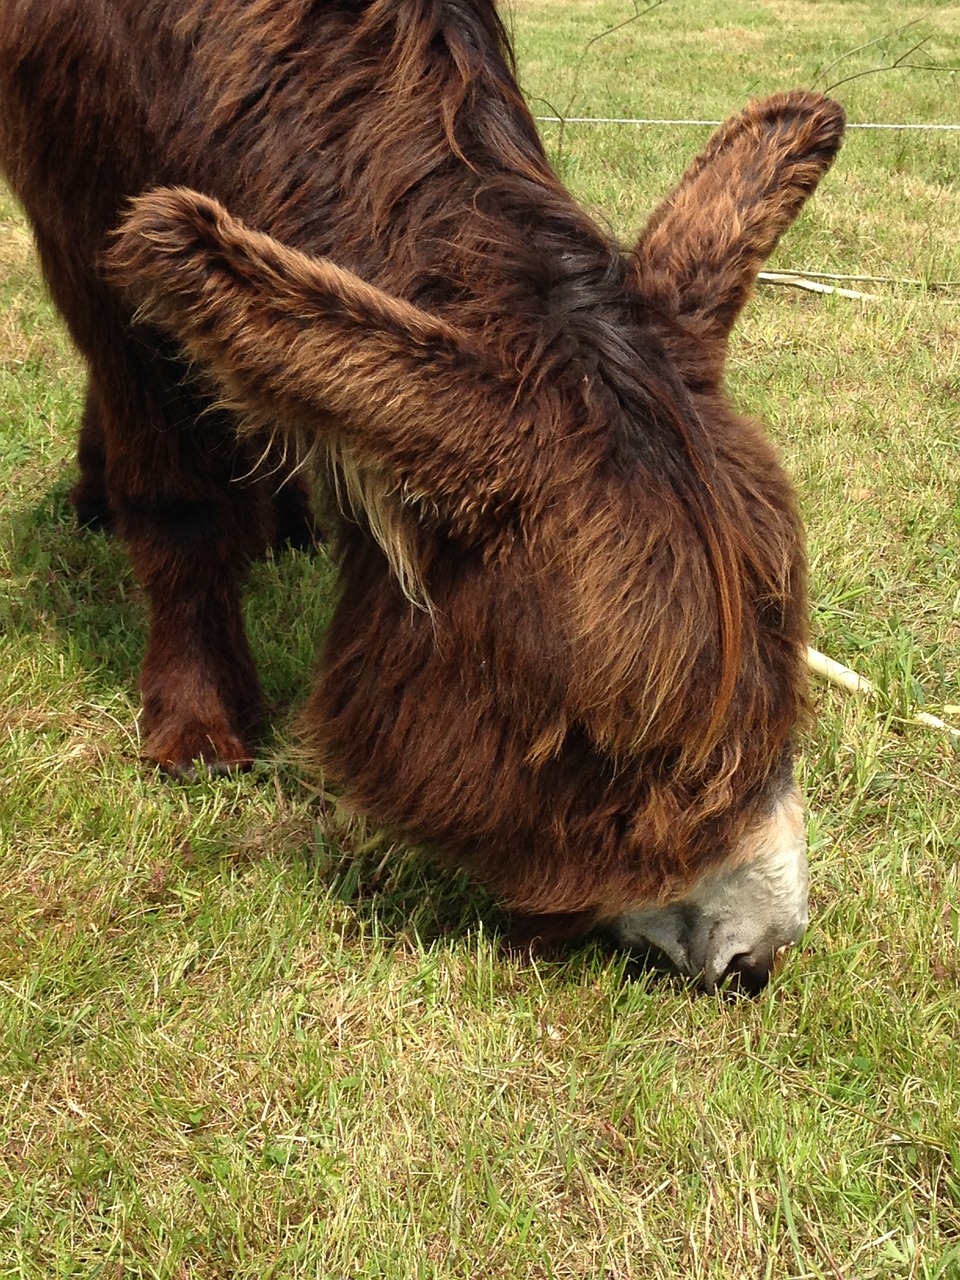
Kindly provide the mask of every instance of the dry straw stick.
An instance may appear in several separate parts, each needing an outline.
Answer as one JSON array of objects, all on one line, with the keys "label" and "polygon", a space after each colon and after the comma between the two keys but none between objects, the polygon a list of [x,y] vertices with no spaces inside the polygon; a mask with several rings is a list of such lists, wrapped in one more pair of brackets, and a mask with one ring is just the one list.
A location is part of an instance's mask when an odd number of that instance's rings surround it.
[{"label": "dry straw stick", "polygon": [[[833,685],[849,692],[862,694],[870,698],[878,697],[879,690],[870,681],[853,670],[812,648],[807,648],[807,663],[813,673]],[[946,733],[960,741],[960,730],[949,725],[937,717],[925,712],[915,712],[909,719],[914,722]]]},{"label": "dry straw stick", "polygon": [[859,300],[876,301],[881,300],[879,295],[852,289],[830,285],[798,275],[783,273],[760,272],[757,277],[762,282],[779,285],[785,285],[820,294],[831,294]]},{"label": "dry straw stick", "polygon": [[[821,294],[829,294],[866,301],[882,301],[882,295],[824,283],[827,280],[859,282],[872,281],[927,289],[931,292],[955,288],[959,282],[952,281],[926,282],[888,277],[869,277],[833,275],[815,271],[799,271],[785,269],[777,272],[759,272],[756,278],[763,283],[789,286]],[[952,298],[947,301],[947,305],[955,304],[956,300]]]}]

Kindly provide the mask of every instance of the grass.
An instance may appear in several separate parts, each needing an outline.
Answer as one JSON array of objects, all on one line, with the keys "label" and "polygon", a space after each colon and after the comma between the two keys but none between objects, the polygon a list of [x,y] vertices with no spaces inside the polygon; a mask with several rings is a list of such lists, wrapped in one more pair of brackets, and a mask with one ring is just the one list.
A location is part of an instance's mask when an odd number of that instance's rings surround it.
[{"label": "grass", "polygon": [[[553,962],[504,959],[496,948],[497,910],[474,891],[347,816],[306,784],[292,762],[293,723],[327,613],[331,573],[323,557],[288,556],[257,568],[249,597],[250,630],[277,719],[258,768],[245,777],[176,788],[138,762],[135,679],[144,643],[143,600],[116,543],[75,533],[66,501],[82,374],[40,285],[22,218],[6,197],[0,205],[0,1031],[0,1277],[47,1278],[434,1277],[634,1279],[960,1277],[960,813],[958,754],[942,737],[903,722],[909,707],[960,703],[960,497],[960,291],[877,286],[884,299],[871,305],[762,286],[738,330],[728,372],[738,402],[765,420],[798,481],[809,529],[816,644],[881,685],[879,707],[823,690],[801,764],[810,810],[814,921],[805,943],[764,998],[731,1003],[694,996],[680,980],[590,943]],[[721,117],[753,94],[813,80],[819,66],[925,12],[890,0],[832,3],[726,0],[667,3],[582,53],[591,36],[634,12],[630,2],[515,2],[510,10],[526,92],[571,114]],[[960,282],[960,168],[955,135],[854,133],[814,202],[777,252],[773,266]],[[706,135],[704,131],[544,125],[562,173],[581,198],[628,236]],[[960,122],[957,72],[868,75],[837,90],[853,120]],[[925,58],[958,65],[959,6],[929,12]],[[835,74],[862,70],[909,48],[910,31],[851,58]]]}]

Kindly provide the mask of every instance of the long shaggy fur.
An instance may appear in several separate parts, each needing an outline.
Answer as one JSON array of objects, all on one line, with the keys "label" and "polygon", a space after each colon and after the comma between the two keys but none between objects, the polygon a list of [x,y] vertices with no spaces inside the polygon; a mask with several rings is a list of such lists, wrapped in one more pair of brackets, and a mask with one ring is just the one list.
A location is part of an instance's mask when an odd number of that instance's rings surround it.
[{"label": "long shaggy fur", "polygon": [[515,82],[506,36],[490,0],[0,0],[0,157],[34,223],[47,280],[92,371],[78,491],[107,503],[151,596],[151,634],[143,678],[152,756],[170,769],[247,760],[260,697],[238,610],[243,567],[267,538],[259,460],[276,434],[319,456],[329,492],[341,497],[342,594],[306,718],[316,757],[361,808],[456,859],[517,909],[583,924],[677,893],[701,872],[728,859],[788,783],[793,733],[804,706],[805,585],[802,534],[791,486],[760,430],[734,413],[721,386],[725,341],[760,266],[834,157],[844,124],[837,104],[803,92],[756,103],[718,132],[629,252],[603,233],[553,176]]}]

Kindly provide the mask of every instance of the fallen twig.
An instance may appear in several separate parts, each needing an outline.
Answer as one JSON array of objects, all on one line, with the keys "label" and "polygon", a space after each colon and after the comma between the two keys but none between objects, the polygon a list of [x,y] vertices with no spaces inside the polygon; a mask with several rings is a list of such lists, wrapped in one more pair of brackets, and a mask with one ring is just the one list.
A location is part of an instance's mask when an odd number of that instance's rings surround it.
[{"label": "fallen twig", "polygon": [[810,87],[814,89],[821,77],[825,79],[828,72],[845,60],[880,44],[925,21],[940,8],[947,7],[949,0],[941,0],[941,3],[934,5],[931,9],[917,17],[861,45],[849,50],[831,62],[819,68]]},{"label": "fallen twig", "polygon": [[[879,696],[879,691],[873,683],[853,670],[812,648],[807,648],[807,663],[812,672],[832,685],[853,693],[858,693],[872,699]],[[945,733],[960,741],[960,730],[948,724],[938,717],[926,712],[918,711],[909,717],[910,721]]]},{"label": "fallen twig", "polygon": [[[951,71],[957,69],[949,64],[918,64],[906,62],[910,56],[922,50],[933,37],[933,33],[923,37],[888,64],[853,73],[833,82],[821,90],[827,95],[841,85],[868,75],[891,70],[902,70]],[[849,57],[880,45],[927,20],[939,10],[953,6],[955,0],[940,0],[931,9],[915,18],[880,36],[845,53],[817,71],[811,88],[815,88],[821,79],[826,79],[827,73]]]},{"label": "fallen twig", "polygon": [[757,276],[759,280],[765,283],[790,286],[812,292],[823,294],[830,294],[860,300],[880,301],[880,295],[826,284],[800,276],[783,273],[760,272]]},{"label": "fallen twig", "polygon": [[840,281],[858,283],[877,283],[912,287],[932,292],[942,290],[960,289],[960,280],[931,281],[919,279],[888,276],[847,274],[830,273],[812,269],[795,269],[783,267],[770,274],[785,277],[809,279],[820,281]]},{"label": "fallen twig", "polygon": [[556,111],[557,120],[560,125],[560,133],[557,152],[558,161],[562,157],[567,118],[579,93],[580,79],[585,62],[594,44],[627,27],[661,6],[667,0],[651,0],[643,9],[639,9],[639,0],[634,0],[634,14],[600,31],[588,40],[581,51],[580,57],[574,68],[572,76],[572,86],[566,107],[559,112],[548,103],[552,111]]}]

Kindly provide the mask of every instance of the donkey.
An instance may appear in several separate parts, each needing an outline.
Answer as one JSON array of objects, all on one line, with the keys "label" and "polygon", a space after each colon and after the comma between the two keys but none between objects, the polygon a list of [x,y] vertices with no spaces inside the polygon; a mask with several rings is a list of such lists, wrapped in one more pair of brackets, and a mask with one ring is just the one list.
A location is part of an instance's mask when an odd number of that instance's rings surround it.
[{"label": "donkey", "polygon": [[736,414],[722,385],[726,340],[760,267],[833,160],[844,128],[840,107],[799,91],[754,103],[718,131],[630,248],[621,247],[580,208],[552,172],[517,84],[508,41],[492,0],[0,0],[0,162],[32,222],[46,280],[89,370],[73,499],[80,522],[114,526],[149,599],[149,638],[141,676],[146,756],[174,776],[247,766],[264,703],[241,615],[241,588],[249,562],[282,539],[309,540],[311,508],[300,477],[309,458],[332,513],[342,589],[304,721],[317,763],[357,807],[459,865],[499,896],[528,936],[569,937],[608,924],[625,944],[652,943],[710,990],[729,978],[757,988],[807,924],[806,840],[791,759],[805,708],[806,563],[792,485],[759,427]]}]

